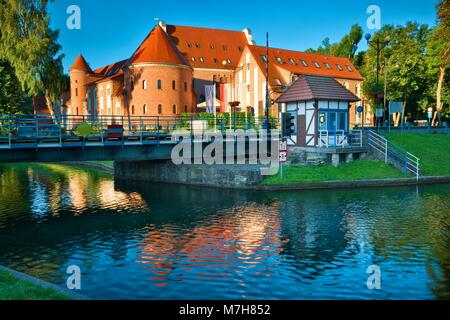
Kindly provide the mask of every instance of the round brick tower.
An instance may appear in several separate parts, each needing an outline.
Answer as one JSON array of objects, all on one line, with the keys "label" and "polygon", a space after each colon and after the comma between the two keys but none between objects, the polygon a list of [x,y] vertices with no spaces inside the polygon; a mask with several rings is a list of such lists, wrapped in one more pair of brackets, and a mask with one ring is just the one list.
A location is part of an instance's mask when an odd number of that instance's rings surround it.
[{"label": "round brick tower", "polygon": [[70,76],[71,97],[68,112],[71,115],[83,115],[88,114],[87,109],[87,91],[86,84],[88,75],[92,73],[92,71],[88,64],[82,55],[79,55],[69,70]]},{"label": "round brick tower", "polygon": [[177,115],[186,112],[194,112],[192,86],[193,70],[184,56],[176,47],[165,31],[158,25],[152,31],[136,51],[129,61],[128,67],[125,72],[125,85],[128,90],[128,108],[131,116],[159,116],[164,117]]}]

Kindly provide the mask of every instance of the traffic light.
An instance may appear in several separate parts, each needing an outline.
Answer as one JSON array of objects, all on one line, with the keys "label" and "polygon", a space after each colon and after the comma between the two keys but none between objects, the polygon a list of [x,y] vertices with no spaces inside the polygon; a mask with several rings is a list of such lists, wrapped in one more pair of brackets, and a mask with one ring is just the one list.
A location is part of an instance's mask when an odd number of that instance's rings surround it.
[{"label": "traffic light", "polygon": [[294,122],[295,118],[291,113],[282,113],[282,136],[283,138],[290,137],[295,133],[295,129],[294,131],[295,126]]}]

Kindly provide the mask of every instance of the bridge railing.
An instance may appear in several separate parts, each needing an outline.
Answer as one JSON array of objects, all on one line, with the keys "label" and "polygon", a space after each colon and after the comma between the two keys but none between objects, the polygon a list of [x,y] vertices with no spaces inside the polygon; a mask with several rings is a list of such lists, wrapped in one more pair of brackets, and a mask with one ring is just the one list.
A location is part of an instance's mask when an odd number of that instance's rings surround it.
[{"label": "bridge railing", "polygon": [[[146,117],[124,116],[105,116],[81,115],[77,116],[65,115],[57,117],[50,115],[0,115],[0,147],[10,147],[18,144],[25,145],[60,144],[69,143],[139,142],[168,140],[173,132],[177,130],[184,130],[189,131],[193,134],[200,134],[212,130],[225,132],[227,130],[241,130],[246,131],[252,129],[258,131],[266,130],[267,126],[265,119],[256,119],[252,117],[223,117],[187,115],[167,117],[151,116]],[[273,129],[279,127],[278,119],[270,118],[268,126]]]}]

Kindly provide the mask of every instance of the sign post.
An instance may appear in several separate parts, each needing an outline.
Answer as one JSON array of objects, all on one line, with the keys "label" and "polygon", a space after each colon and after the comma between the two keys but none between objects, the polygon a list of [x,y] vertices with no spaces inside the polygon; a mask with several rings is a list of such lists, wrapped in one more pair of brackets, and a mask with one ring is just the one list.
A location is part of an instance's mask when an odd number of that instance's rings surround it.
[{"label": "sign post", "polygon": [[280,169],[281,179],[283,179],[283,166],[287,161],[288,148],[287,139],[284,138],[280,141],[279,146],[279,155]]},{"label": "sign post", "polygon": [[403,118],[404,120],[403,111],[403,102],[399,101],[390,101],[389,104],[389,133],[391,129],[391,122],[390,120],[392,115],[396,113],[400,113],[401,115],[401,128],[403,128]]},{"label": "sign post", "polygon": [[428,118],[429,122],[429,126],[430,128],[432,124],[433,112],[433,108],[431,107],[429,107],[427,111]]},{"label": "sign post", "polygon": [[357,112],[359,115],[361,121],[361,125],[363,128],[364,124],[364,120],[363,116],[364,117],[363,113],[364,111],[364,107],[362,106],[358,106],[356,110],[357,110]]},{"label": "sign post", "polygon": [[383,118],[384,110],[380,108],[377,108],[376,111],[375,115],[376,117],[376,121],[378,129],[379,131],[380,127],[380,123],[382,118]]}]

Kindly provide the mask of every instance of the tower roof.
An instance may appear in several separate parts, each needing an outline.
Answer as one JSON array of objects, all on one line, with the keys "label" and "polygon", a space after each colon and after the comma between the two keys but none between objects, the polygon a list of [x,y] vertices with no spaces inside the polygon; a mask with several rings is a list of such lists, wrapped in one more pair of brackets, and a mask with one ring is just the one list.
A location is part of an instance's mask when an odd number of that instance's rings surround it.
[{"label": "tower roof", "polygon": [[92,71],[89,65],[82,55],[80,54],[76,59],[75,61],[69,70],[69,71],[76,70],[85,71],[89,73],[93,72]]},{"label": "tower roof", "polygon": [[190,66],[186,59],[176,47],[165,31],[158,25],[151,32],[132,56],[130,60],[131,64],[142,63],[162,63],[186,65]]}]

